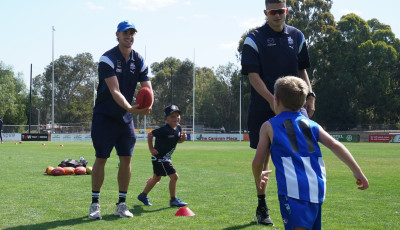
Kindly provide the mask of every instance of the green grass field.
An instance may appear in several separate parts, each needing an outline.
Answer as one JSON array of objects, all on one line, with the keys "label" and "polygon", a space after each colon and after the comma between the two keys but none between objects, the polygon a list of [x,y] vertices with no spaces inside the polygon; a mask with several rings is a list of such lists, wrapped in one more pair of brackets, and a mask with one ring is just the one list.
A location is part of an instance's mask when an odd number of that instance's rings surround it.
[{"label": "green grass field", "polygon": [[[135,217],[127,219],[112,216],[118,198],[117,175],[118,157],[113,153],[106,166],[106,178],[102,189],[100,198],[103,220],[91,220],[87,218],[91,197],[91,179],[89,175],[79,176],[61,176],[57,177],[42,175],[48,165],[56,166],[66,158],[78,159],[83,155],[91,166],[94,161],[94,153],[91,142],[49,142],[44,146],[37,142],[25,142],[15,145],[13,141],[0,145],[0,229],[265,229],[265,227],[256,225],[253,219],[257,201],[251,169],[251,162],[255,152],[248,147],[248,142],[216,142],[212,143],[190,142],[179,144],[172,158],[172,162],[180,176],[177,189],[178,197],[189,203],[189,207],[196,215],[192,217],[178,217],[174,215],[178,209],[169,207],[168,178],[164,178],[149,194],[153,206],[148,207],[137,201],[136,196],[143,190],[145,183],[152,175],[152,168],[146,142],[137,143],[132,164],[132,176],[127,203]],[[400,229],[400,144],[351,143],[346,145],[351,151],[370,181],[370,189],[363,191],[358,190],[350,170],[329,151],[325,148],[322,149],[327,169],[328,185],[326,200],[323,206],[322,219],[323,229]],[[276,181],[272,173],[267,194],[267,201],[275,226],[267,229],[284,229],[281,221],[276,191]]]}]

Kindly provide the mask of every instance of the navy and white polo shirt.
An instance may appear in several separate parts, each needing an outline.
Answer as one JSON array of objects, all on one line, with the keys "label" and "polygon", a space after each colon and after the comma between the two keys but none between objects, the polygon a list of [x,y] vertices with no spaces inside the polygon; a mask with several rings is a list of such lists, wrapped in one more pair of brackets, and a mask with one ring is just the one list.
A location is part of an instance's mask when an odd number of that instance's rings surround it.
[{"label": "navy and white polo shirt", "polygon": [[126,63],[125,59],[121,53],[118,45],[105,53],[101,57],[98,65],[99,83],[97,91],[97,97],[95,103],[94,114],[102,114],[108,116],[125,123],[130,123],[133,119],[133,115],[121,107],[114,101],[105,81],[106,78],[116,76],[118,80],[120,91],[131,105],[134,95],[136,86],[138,82],[149,81],[148,72],[148,68],[140,54],[133,50],[132,50],[128,61]]},{"label": "navy and white polo shirt", "polygon": [[[250,73],[258,73],[262,79],[269,91],[273,94],[275,81],[280,77],[287,76],[298,76],[299,69],[305,69],[310,67],[309,57],[306,42],[303,33],[294,27],[285,24],[282,32],[276,32],[266,23],[265,25],[249,33],[245,41],[243,46],[241,62],[242,66],[242,74],[247,75]],[[251,86],[251,106],[259,108],[269,108],[268,102],[263,98]]]},{"label": "navy and white polo shirt", "polygon": [[171,157],[176,147],[177,143],[181,136],[181,127],[179,124],[176,129],[171,128],[167,123],[166,125],[162,127],[152,131],[152,133],[155,138],[155,144],[154,148],[160,153],[157,155],[153,155],[152,157],[152,161],[164,162],[168,162],[171,161]]},{"label": "navy and white polo shirt", "polygon": [[319,134],[319,125],[315,122],[307,118],[298,111],[285,111],[274,117],[269,120],[273,130],[273,141],[271,145],[271,158],[275,167],[278,192],[279,195],[285,195],[292,198],[315,203],[323,203],[326,193],[326,171],[320,148],[318,144]]}]

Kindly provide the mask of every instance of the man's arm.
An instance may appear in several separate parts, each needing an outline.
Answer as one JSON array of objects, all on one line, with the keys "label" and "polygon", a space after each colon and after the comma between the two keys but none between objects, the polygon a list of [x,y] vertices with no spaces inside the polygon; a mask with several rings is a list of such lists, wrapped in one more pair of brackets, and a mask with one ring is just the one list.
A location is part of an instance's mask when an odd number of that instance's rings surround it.
[{"label": "man's arm", "polygon": [[259,141],[254,159],[253,158],[252,167],[253,175],[255,180],[257,191],[261,191],[263,189],[263,185],[267,182],[268,178],[268,174],[272,172],[271,170],[263,171],[265,160],[271,158],[267,155],[270,154],[269,147],[270,149],[271,140],[270,136],[272,135],[272,128],[270,122],[267,121],[262,125],[260,130]]},{"label": "man's arm", "polygon": [[342,161],[350,168],[353,173],[354,177],[358,180],[355,182],[362,187],[357,188],[363,190],[368,188],[369,184],[368,180],[363,173],[361,169],[347,148],[341,143],[335,139],[330,135],[320,126],[319,129],[319,141],[328,148]]},{"label": "man's arm", "polygon": [[258,73],[249,73],[248,75],[251,86],[255,89],[257,93],[263,97],[269,104],[271,109],[274,111],[273,100],[274,100],[274,96],[268,89]]},{"label": "man's arm", "polygon": [[105,81],[110,92],[115,102],[124,109],[129,112],[133,114],[141,114],[146,115],[150,114],[150,109],[147,108],[143,109],[138,109],[139,105],[133,105],[135,106],[130,105],[124,96],[120,91],[118,80],[116,76],[111,76],[113,77],[106,78]]},{"label": "man's arm", "polygon": [[[311,118],[313,115],[315,111],[315,99],[313,96],[309,96],[307,99],[305,106],[306,109],[309,117]],[[306,69],[302,69],[300,70],[299,71],[299,77],[305,81],[309,88],[309,91],[310,93],[313,92],[311,84],[307,73]]]}]

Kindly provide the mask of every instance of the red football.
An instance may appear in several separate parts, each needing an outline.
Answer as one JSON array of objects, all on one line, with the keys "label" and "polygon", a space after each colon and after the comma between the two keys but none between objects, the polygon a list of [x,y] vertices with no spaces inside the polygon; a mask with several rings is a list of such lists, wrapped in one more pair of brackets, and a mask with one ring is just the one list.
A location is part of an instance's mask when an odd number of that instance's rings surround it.
[{"label": "red football", "polygon": [[55,168],[51,171],[51,173],[53,176],[57,176],[64,175],[65,171],[63,168],[59,167]]},{"label": "red football", "polygon": [[151,89],[147,87],[143,87],[138,91],[136,99],[136,104],[139,104],[139,109],[147,108],[150,107],[153,101],[153,94]]},{"label": "red football", "polygon": [[75,169],[75,174],[78,175],[82,175],[86,174],[86,168],[84,167],[80,167],[82,166],[78,167]]},{"label": "red football", "polygon": [[75,168],[71,167],[64,167],[64,174],[66,175],[70,175],[74,174],[74,172]]}]

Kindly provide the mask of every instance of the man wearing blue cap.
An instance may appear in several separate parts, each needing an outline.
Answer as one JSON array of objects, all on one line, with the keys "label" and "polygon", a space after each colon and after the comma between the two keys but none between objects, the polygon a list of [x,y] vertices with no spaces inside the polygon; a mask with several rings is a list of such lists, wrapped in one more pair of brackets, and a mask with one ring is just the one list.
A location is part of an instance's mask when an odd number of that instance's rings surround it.
[{"label": "man wearing blue cap", "polygon": [[93,166],[92,177],[92,202],[89,214],[89,218],[94,219],[101,219],[100,206],[99,202],[100,192],[104,179],[105,173],[104,169],[107,160],[110,156],[111,151],[115,147],[120,163],[118,174],[119,198],[114,214],[123,217],[132,217],[133,215],[129,210],[125,202],[129,185],[131,174],[131,159],[136,141],[135,129],[133,122],[133,114],[150,115],[152,104],[149,108],[138,109],[139,104],[131,106],[137,83],[140,82],[141,87],[148,87],[152,89],[151,83],[148,76],[148,68],[141,55],[132,49],[133,42],[137,31],[134,25],[128,21],[122,21],[118,26],[116,34],[118,45],[105,53],[101,57],[98,64],[99,82],[97,90],[97,96],[93,113],[91,135],[93,144],[96,154],[96,159]]}]

